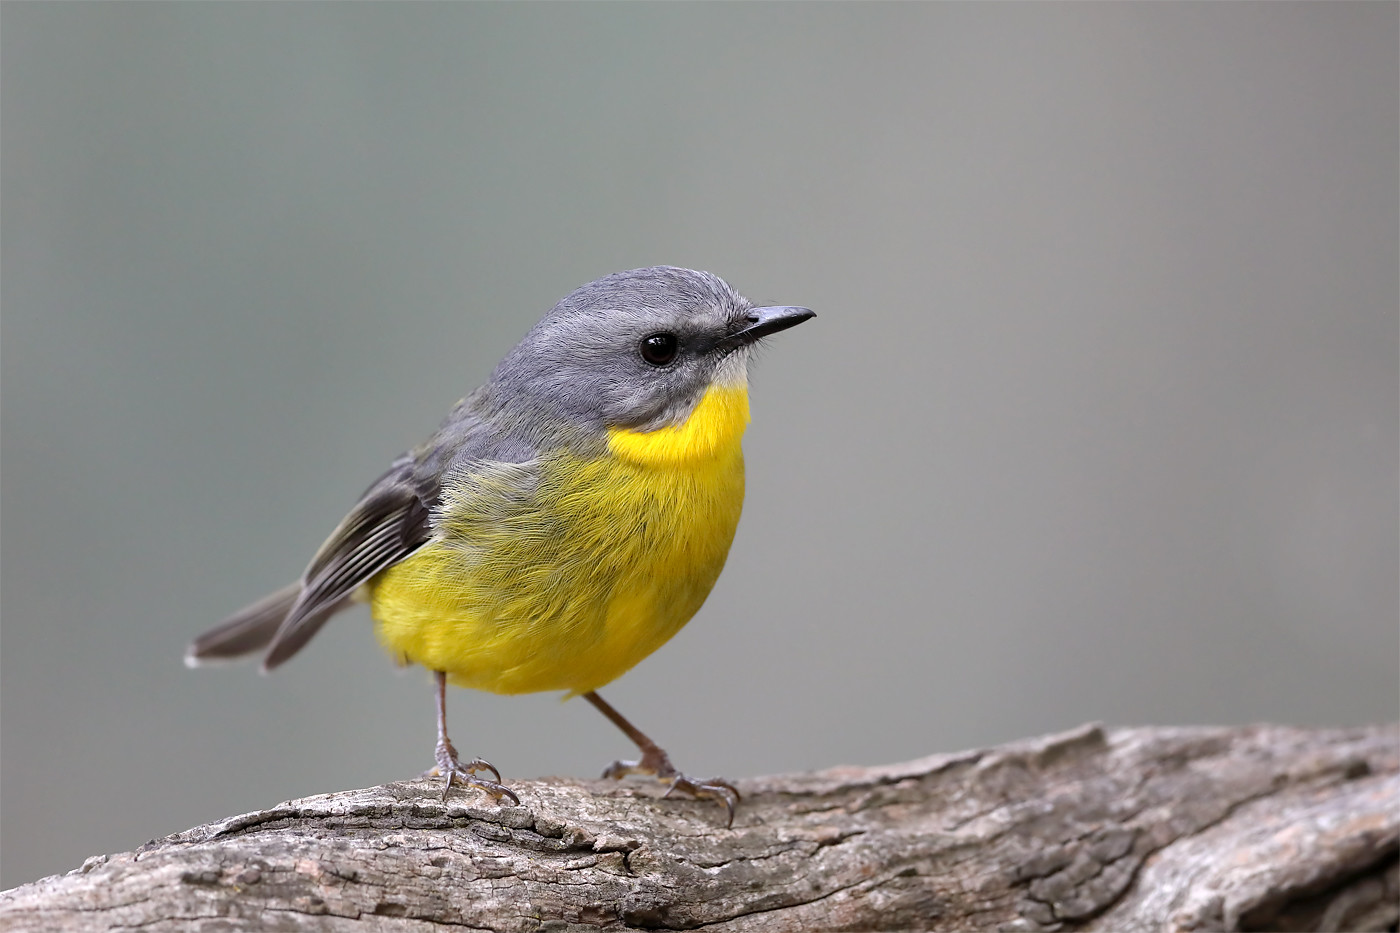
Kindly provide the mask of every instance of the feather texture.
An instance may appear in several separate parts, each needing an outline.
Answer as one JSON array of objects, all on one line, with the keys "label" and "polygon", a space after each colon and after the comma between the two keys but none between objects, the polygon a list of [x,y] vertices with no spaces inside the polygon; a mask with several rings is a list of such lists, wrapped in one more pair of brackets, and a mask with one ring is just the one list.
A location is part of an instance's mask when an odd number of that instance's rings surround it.
[{"label": "feather texture", "polygon": [[345,605],[357,589],[382,570],[402,560],[427,543],[430,533],[429,506],[425,504],[422,483],[415,481],[413,457],[403,457],[371,487],[316,554],[302,579],[300,592],[269,644],[262,664],[265,671],[277,667],[304,646],[329,617]]}]

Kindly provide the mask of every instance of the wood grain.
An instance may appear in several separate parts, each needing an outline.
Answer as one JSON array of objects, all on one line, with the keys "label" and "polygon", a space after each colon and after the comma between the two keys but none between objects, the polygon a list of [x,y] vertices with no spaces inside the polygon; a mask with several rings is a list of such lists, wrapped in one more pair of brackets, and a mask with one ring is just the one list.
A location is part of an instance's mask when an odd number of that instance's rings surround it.
[{"label": "wood grain", "polygon": [[1095,725],[1010,745],[874,768],[849,767],[741,781],[744,800],[729,831],[715,802],[660,798],[662,788],[645,783],[552,780],[511,782],[523,805],[499,809],[475,793],[456,791],[446,804],[422,781],[310,797],[202,826],[123,854],[90,858],[80,869],[0,893],[0,930],[303,931],[487,929],[505,931],[628,929],[787,930],[1395,930],[1400,909],[1400,725],[1315,731],[1280,727],[1103,729]]}]

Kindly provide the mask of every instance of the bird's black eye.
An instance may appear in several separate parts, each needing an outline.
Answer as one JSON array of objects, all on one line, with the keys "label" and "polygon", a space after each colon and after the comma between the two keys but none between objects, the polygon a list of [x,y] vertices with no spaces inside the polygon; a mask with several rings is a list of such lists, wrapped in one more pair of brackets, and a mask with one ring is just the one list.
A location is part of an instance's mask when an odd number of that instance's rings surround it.
[{"label": "bird's black eye", "polygon": [[657,366],[663,366],[668,364],[676,357],[678,346],[678,341],[675,335],[670,333],[656,333],[643,339],[640,346],[641,355],[647,363]]}]

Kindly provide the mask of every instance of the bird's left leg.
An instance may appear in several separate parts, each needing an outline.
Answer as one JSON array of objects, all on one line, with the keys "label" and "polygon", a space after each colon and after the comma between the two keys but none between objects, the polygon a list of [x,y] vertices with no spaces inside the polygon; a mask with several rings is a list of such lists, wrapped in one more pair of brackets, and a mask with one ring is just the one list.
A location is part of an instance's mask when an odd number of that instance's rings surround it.
[{"label": "bird's left leg", "polygon": [[[446,732],[446,674],[442,671],[435,671],[437,706],[437,742],[435,748],[436,772],[446,778],[442,797],[445,802],[455,779],[460,777],[463,783],[485,791],[497,800],[508,797],[513,805],[520,805],[517,795],[500,783],[500,774],[494,766],[478,757],[462,764]],[[488,771],[493,774],[494,782],[474,777],[477,771]]]},{"label": "bird's left leg", "polygon": [[666,797],[678,789],[695,797],[718,800],[727,808],[727,826],[732,826],[735,808],[742,798],[739,791],[727,781],[721,778],[697,780],[688,777],[675,768],[664,750],[638,729],[595,692],[590,691],[581,695],[628,736],[638,747],[643,756],[637,761],[614,761],[603,773],[602,777],[620,779],[630,774],[650,774],[669,784]]}]

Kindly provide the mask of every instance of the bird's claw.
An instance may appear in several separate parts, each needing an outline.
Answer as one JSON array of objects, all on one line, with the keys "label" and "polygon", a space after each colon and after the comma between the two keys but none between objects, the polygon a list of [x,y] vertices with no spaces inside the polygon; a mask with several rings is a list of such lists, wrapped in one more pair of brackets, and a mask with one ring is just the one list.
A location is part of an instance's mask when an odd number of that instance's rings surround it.
[{"label": "bird's claw", "polygon": [[605,779],[620,779],[633,774],[644,774],[653,776],[669,785],[664,797],[670,797],[676,790],[688,794],[694,798],[717,800],[723,804],[727,813],[726,828],[732,827],[736,807],[742,798],[737,788],[723,778],[713,778],[702,780],[693,779],[678,771],[671,763],[665,752],[659,749],[647,749],[639,761],[615,761],[606,768],[601,776]]},{"label": "bird's claw", "polygon": [[[518,796],[502,784],[499,772],[494,766],[478,757],[464,763],[459,760],[457,753],[449,740],[439,741],[435,749],[435,768],[423,776],[446,776],[441,800],[446,801],[455,780],[460,780],[464,785],[485,791],[496,800],[509,799],[513,805],[520,805]],[[495,780],[475,778],[475,772],[490,772]]]},{"label": "bird's claw", "polygon": [[447,773],[447,779],[444,786],[442,800],[446,801],[454,779],[458,780],[464,785],[482,790],[499,802],[503,799],[509,799],[511,806],[520,806],[520,800],[516,794],[499,782],[476,778],[468,771],[452,771]]},{"label": "bird's claw", "polygon": [[677,773],[672,780],[664,796],[669,798],[674,791],[679,790],[697,799],[714,799],[720,801],[725,807],[727,812],[726,827],[731,829],[736,807],[742,798],[737,788],[722,778],[716,777],[703,780],[692,779],[683,774]]}]

